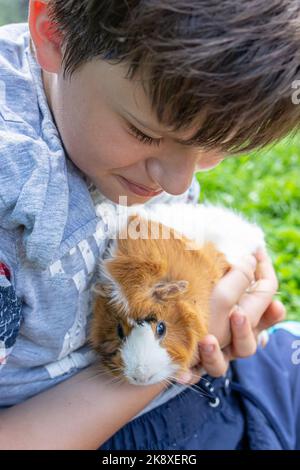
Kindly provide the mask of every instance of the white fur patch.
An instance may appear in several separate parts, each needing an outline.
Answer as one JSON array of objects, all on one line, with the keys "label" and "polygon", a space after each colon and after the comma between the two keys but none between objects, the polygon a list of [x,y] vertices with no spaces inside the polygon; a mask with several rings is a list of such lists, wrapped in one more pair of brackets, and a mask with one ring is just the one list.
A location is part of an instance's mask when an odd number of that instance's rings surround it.
[{"label": "white fur patch", "polygon": [[183,235],[194,241],[200,246],[207,242],[211,242],[215,244],[216,248],[223,253],[231,264],[236,264],[246,255],[253,254],[260,247],[265,247],[264,234],[262,230],[256,223],[248,221],[243,215],[233,210],[224,207],[207,204],[201,204],[193,205],[177,203],[178,204],[154,204],[149,206],[145,205],[141,208],[135,208],[136,212],[150,220],[156,221],[174,229],[178,234]]},{"label": "white fur patch", "polygon": [[148,385],[160,382],[163,380],[173,376],[179,367],[172,363],[172,359],[164,348],[160,345],[159,341],[155,336],[149,323],[146,322],[142,325],[136,325],[126,340],[124,345],[121,349],[121,355],[125,365],[124,374],[130,383],[137,385]]},{"label": "white fur patch", "polygon": [[121,312],[127,315],[130,311],[127,299],[124,294],[121,287],[114,279],[110,274],[106,268],[105,264],[105,260],[106,259],[112,259],[115,257],[117,246],[117,241],[115,240],[110,244],[105,256],[104,260],[100,261],[97,267],[97,273],[98,283],[103,285],[107,285],[110,290],[110,295],[109,302],[117,305]]}]

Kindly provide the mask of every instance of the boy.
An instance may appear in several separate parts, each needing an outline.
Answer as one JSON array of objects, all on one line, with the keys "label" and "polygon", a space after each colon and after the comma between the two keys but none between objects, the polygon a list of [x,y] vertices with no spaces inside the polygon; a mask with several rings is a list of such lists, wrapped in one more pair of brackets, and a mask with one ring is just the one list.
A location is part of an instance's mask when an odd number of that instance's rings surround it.
[{"label": "boy", "polygon": [[[250,2],[252,9],[246,19],[243,9],[236,0],[219,3],[200,1],[134,1],[52,0],[48,2],[31,0],[29,18],[30,38],[26,25],[3,27],[1,34],[1,208],[0,212],[2,277],[2,333],[3,350],[0,386],[1,407],[0,448],[96,448],[142,411],[141,419],[148,421],[145,406],[150,402],[150,413],[164,413],[172,396],[161,384],[141,389],[127,385],[114,385],[104,377],[96,377],[91,365],[94,358],[86,343],[91,285],[94,278],[96,260],[105,251],[104,222],[96,218],[87,183],[92,182],[100,191],[104,199],[118,204],[120,195],[127,196],[128,204],[183,200],[197,201],[197,190],[191,182],[196,169],[203,170],[216,165],[230,153],[262,145],[294,128],[299,123],[299,110],[290,102],[290,80],[297,76],[299,58],[296,20],[300,14],[297,2],[272,1],[271,7],[259,2]],[[281,303],[271,301],[278,286],[270,260],[265,253],[243,261],[219,283],[212,298],[211,334],[200,344],[199,361],[210,375],[224,375],[230,358],[250,356],[256,350],[256,333],[278,321],[285,315]],[[244,423],[240,407],[237,432],[226,445],[234,449],[243,441]],[[200,375],[195,362],[192,376],[178,378],[184,382],[197,383]],[[244,293],[255,276],[258,281],[253,293]],[[230,396],[230,409],[235,409],[239,402]],[[227,330],[229,312],[232,340]],[[213,399],[211,409],[219,403]],[[132,441],[129,445],[142,446]]]}]

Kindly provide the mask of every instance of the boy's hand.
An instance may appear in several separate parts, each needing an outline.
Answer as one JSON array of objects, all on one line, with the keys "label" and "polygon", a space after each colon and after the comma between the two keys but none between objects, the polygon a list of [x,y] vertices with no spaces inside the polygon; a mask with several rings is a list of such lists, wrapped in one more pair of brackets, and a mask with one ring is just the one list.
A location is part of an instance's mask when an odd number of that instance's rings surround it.
[{"label": "boy's hand", "polygon": [[238,266],[233,267],[220,281],[214,289],[211,301],[211,314],[209,328],[212,334],[206,336],[199,345],[199,356],[195,360],[189,373],[179,379],[181,383],[197,383],[203,373],[203,369],[212,376],[220,376],[226,373],[230,360],[250,356],[255,353],[257,346],[257,336],[263,330],[284,319],[286,310],[280,301],[271,301],[278,288],[278,281],[270,258],[265,251],[259,250],[255,256],[248,257]]}]

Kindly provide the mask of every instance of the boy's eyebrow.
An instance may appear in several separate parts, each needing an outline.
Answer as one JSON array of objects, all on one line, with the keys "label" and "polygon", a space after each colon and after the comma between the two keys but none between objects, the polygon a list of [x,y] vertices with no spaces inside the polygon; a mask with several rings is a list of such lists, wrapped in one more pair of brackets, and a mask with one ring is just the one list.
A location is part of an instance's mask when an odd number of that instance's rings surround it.
[{"label": "boy's eyebrow", "polygon": [[[152,132],[156,133],[161,134],[161,132],[152,128],[146,123],[139,119],[138,119],[128,111],[125,111],[126,114],[133,119],[140,125],[146,129]],[[188,139],[186,140],[172,137],[173,140],[178,143],[182,145],[187,145],[192,146],[190,145],[199,146],[194,140],[195,139]]]}]

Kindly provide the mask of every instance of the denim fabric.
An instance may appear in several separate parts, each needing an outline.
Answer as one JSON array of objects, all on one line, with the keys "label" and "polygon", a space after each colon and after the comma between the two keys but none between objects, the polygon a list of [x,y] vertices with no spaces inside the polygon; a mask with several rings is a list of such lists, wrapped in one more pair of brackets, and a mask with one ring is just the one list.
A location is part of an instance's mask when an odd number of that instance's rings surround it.
[{"label": "denim fabric", "polygon": [[259,347],[257,353],[249,358],[234,361],[225,376],[216,380],[206,375],[197,385],[205,396],[201,396],[200,391],[186,390],[165,404],[131,421],[101,446],[98,450],[228,450],[242,449],[263,450],[284,450],[300,449],[300,324],[295,322],[284,322],[273,329],[269,342],[265,349]]}]

